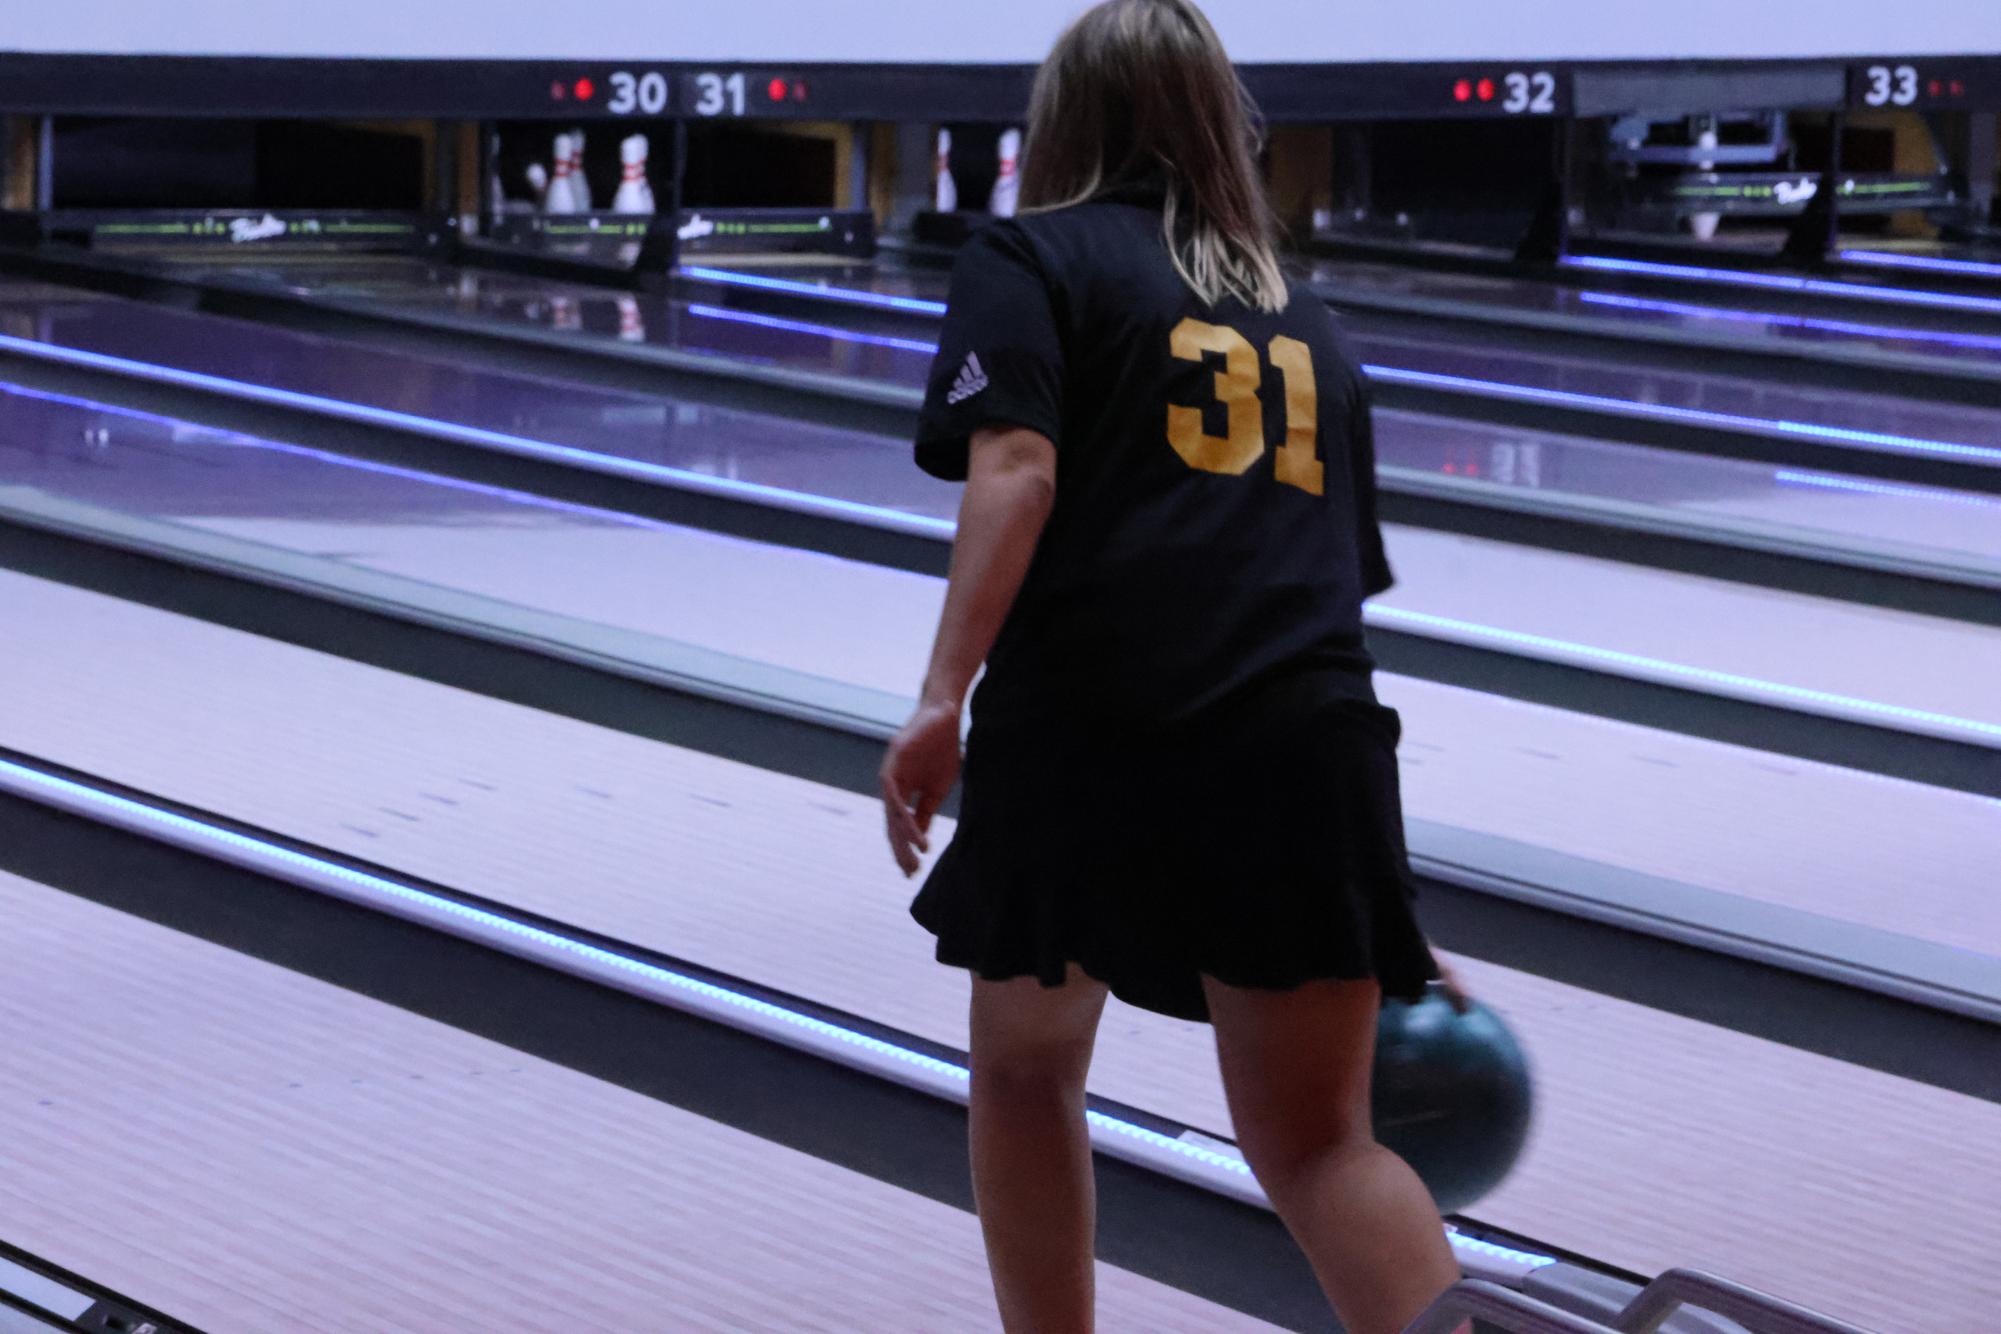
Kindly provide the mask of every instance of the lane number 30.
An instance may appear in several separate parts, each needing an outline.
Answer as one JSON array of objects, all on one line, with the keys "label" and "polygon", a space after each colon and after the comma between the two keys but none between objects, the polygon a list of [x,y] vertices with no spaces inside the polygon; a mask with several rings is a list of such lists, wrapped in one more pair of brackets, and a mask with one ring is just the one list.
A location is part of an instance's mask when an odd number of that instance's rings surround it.
[{"label": "lane number 30", "polygon": [[636,112],[648,115],[661,115],[666,109],[669,98],[669,86],[665,75],[655,70],[637,76],[628,71],[617,71],[611,74],[612,95],[607,108],[613,114],[630,115]]}]

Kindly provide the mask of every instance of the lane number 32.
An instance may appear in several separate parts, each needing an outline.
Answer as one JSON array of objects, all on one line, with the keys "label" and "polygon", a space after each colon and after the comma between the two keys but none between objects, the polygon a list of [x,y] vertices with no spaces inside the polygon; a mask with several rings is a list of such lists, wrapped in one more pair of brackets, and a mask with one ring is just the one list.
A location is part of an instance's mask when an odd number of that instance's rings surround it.
[{"label": "lane number 32", "polygon": [[1502,104],[1502,110],[1511,114],[1553,114],[1556,110],[1556,95],[1557,83],[1555,75],[1547,71],[1528,72],[1509,72],[1504,79],[1507,95]]}]

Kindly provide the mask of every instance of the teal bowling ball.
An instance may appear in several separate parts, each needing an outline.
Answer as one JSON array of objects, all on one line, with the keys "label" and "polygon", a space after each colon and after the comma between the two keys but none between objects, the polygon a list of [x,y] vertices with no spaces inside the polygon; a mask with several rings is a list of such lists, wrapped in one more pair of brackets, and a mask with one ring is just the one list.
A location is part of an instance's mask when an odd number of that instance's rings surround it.
[{"label": "teal bowling ball", "polygon": [[1377,1139],[1409,1162],[1431,1191],[1441,1211],[1451,1213],[1466,1208],[1496,1188],[1513,1168],[1527,1140],[1533,1113],[1532,1085],[1526,1057],[1514,1036],[1494,1011],[1476,1002],[1467,1014],[1459,1014],[1436,988],[1419,1002],[1385,1001],[1379,1020],[1372,1093],[1372,1115]]}]

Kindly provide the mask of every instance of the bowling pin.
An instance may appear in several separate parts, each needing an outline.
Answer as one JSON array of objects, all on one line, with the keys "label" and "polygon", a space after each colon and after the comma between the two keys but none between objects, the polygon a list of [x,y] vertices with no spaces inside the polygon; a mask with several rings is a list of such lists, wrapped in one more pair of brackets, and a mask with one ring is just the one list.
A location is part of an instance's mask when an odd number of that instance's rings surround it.
[{"label": "bowling pin", "polygon": [[544,197],[544,211],[550,214],[575,214],[583,211],[574,184],[574,165],[571,158],[570,135],[558,134],[554,146],[553,174]]},{"label": "bowling pin", "polygon": [[956,212],[959,207],[957,185],[951,171],[950,156],[952,144],[952,136],[949,129],[940,129],[938,137],[935,207],[937,212],[944,213]]},{"label": "bowling pin", "polygon": [[570,133],[570,151],[572,187],[580,213],[594,210],[594,202],[585,167],[586,136],[582,129],[573,129]]},{"label": "bowling pin", "polygon": [[[1689,220],[1691,231],[1698,239],[1706,241],[1713,239],[1719,228],[1721,215],[1713,212],[1692,214]],[[1719,138],[1715,126],[1711,123],[1701,131],[1697,140],[1697,148],[1712,150],[1718,146]],[[1698,170],[1707,173],[1713,173],[1716,165],[1715,160],[1705,159],[1697,161]]]},{"label": "bowling pin", "polygon": [[488,212],[490,216],[497,216],[507,211],[507,200],[505,187],[499,167],[500,141],[498,134],[488,136],[486,159],[489,166],[488,185]]},{"label": "bowling pin", "polygon": [[1009,218],[1016,215],[1019,197],[1019,160],[1023,137],[1019,130],[1009,129],[1001,136],[999,146],[999,173],[990,196],[989,211],[997,218]]},{"label": "bowling pin", "polygon": [[551,178],[549,170],[540,163],[533,163],[526,169],[525,177],[534,194],[535,209],[546,210]]},{"label": "bowling pin", "polygon": [[635,134],[625,139],[620,146],[623,174],[621,183],[612,201],[612,211],[622,214],[652,214],[656,209],[647,176],[649,145],[646,136]]},{"label": "bowling pin", "polygon": [[620,322],[618,336],[620,340],[630,342],[645,342],[646,330],[642,309],[637,298],[629,294],[621,294],[616,299]]}]

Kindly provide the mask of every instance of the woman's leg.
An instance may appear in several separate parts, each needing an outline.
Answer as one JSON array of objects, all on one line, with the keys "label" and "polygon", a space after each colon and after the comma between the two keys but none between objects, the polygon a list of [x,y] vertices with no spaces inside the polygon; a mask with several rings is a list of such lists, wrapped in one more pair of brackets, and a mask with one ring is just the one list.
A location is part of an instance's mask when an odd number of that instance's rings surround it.
[{"label": "woman's leg", "polygon": [[997,983],[974,979],[971,1026],[971,1160],[976,1199],[1004,1328],[1012,1334],[1085,1334],[1093,1328],[1095,1193],[1085,1108],[1086,1076],[1107,989],[1073,969],[1065,986],[1044,989],[1033,977]]},{"label": "woman's leg", "polygon": [[1435,1204],[1414,1171],[1374,1140],[1370,1117],[1370,1085],[1380,993],[1377,983],[1322,981],[1284,993],[1230,988],[1205,978],[1224,1082],[1240,1146],[1273,1204],[1308,1258],[1349,1334],[1398,1334],[1460,1275]]}]

